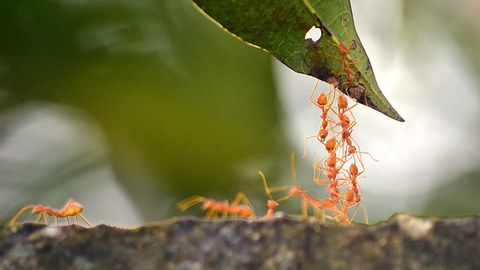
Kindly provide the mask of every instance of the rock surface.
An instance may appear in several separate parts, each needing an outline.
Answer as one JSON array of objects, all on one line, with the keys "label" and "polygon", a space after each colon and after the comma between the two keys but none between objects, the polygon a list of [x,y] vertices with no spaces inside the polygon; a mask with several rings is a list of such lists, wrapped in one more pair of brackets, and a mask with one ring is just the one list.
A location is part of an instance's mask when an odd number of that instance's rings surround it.
[{"label": "rock surface", "polygon": [[217,220],[211,221],[195,218],[172,219],[161,223],[133,229],[123,229],[102,225],[92,228],[85,228],[78,226],[47,226],[39,224],[22,224],[14,228],[0,227],[0,269],[480,269],[480,217],[453,219],[422,218],[399,214],[385,222],[372,225],[342,225],[289,216],[276,218],[266,221],[230,220]]}]

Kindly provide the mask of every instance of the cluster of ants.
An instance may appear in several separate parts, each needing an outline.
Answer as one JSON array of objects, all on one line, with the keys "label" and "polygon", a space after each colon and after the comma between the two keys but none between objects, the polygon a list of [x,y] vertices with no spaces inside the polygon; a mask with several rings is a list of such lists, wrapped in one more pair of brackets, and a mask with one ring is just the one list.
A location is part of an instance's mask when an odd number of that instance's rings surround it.
[{"label": "cluster of ants", "polygon": [[[177,205],[180,210],[184,211],[197,204],[202,203],[202,208],[206,213],[206,218],[225,217],[238,217],[263,220],[271,218],[281,202],[294,197],[299,197],[301,201],[302,216],[309,216],[309,208],[313,209],[313,215],[324,220],[331,220],[344,223],[352,223],[359,206],[363,207],[365,218],[365,223],[369,223],[365,208],[361,202],[362,197],[358,183],[359,178],[365,171],[358,145],[351,137],[352,132],[356,122],[351,110],[357,103],[349,107],[346,96],[331,85],[327,93],[320,93],[317,98],[313,99],[317,85],[317,83],[309,98],[310,102],[321,110],[321,123],[316,135],[305,138],[304,158],[306,154],[307,141],[315,137],[327,152],[327,156],[320,160],[315,159],[313,179],[316,184],[326,186],[325,191],[330,195],[325,198],[316,198],[297,184],[295,166],[293,166],[295,186],[269,188],[264,174],[259,172],[263,182],[265,191],[269,199],[267,203],[268,211],[262,216],[256,216],[253,207],[243,192],[238,193],[232,202],[216,200],[200,196],[194,196],[181,201]],[[286,195],[276,200],[272,196],[272,191],[280,191],[288,190]],[[348,217],[350,208],[355,208],[351,217]],[[292,155],[293,164],[295,162]]]},{"label": "cluster of ants", "polygon": [[[329,193],[328,203],[324,204],[324,209],[332,212],[330,218],[340,222],[351,223],[360,204],[363,208],[365,216],[365,220],[368,224],[368,219],[365,208],[361,202],[362,195],[359,188],[358,181],[365,170],[361,156],[363,153],[359,151],[359,146],[351,136],[354,127],[356,123],[355,118],[351,110],[357,103],[349,107],[347,99],[344,95],[331,86],[327,94],[321,93],[314,101],[312,98],[315,92],[316,85],[309,98],[310,102],[319,108],[322,112],[321,116],[322,122],[316,135],[305,138],[305,156],[307,140],[315,137],[321,144],[327,153],[325,158],[314,162],[314,180],[317,185],[327,185],[326,191]],[[356,207],[353,216],[350,220],[348,217],[349,208]]]},{"label": "cluster of ants", "polygon": [[[309,101],[321,110],[321,122],[317,134],[305,138],[304,158],[306,155],[307,141],[315,137],[327,153],[326,157],[320,160],[315,159],[313,177],[315,183],[326,187],[325,191],[330,195],[325,198],[317,198],[306,191],[297,184],[295,166],[293,166],[295,186],[269,188],[264,174],[260,170],[259,174],[263,181],[265,192],[269,198],[267,202],[268,211],[262,216],[258,217],[244,192],[239,192],[232,202],[215,200],[200,196],[194,196],[181,201],[177,205],[180,210],[184,211],[197,204],[202,203],[202,208],[206,213],[206,218],[223,217],[238,217],[254,219],[270,219],[281,202],[294,197],[301,198],[302,215],[307,216],[309,207],[313,209],[314,216],[344,223],[351,223],[360,204],[363,208],[366,222],[369,223],[365,208],[361,202],[361,195],[358,183],[359,178],[365,170],[363,165],[359,148],[351,136],[354,127],[356,122],[351,110],[357,103],[349,107],[347,98],[332,85],[327,93],[320,93],[317,98],[313,99],[317,87],[318,81],[309,97]],[[80,219],[91,228],[91,224],[81,213],[84,207],[79,203],[71,199],[60,209],[56,209],[43,205],[26,205],[17,212],[9,222],[11,226],[26,212],[31,209],[31,214],[38,216],[35,222],[39,222],[43,219],[46,224],[50,224],[50,217],[54,217],[55,225],[59,225],[59,219],[65,219],[67,224],[71,224],[70,217],[74,217],[78,225]],[[286,195],[274,201],[272,191],[288,190]],[[356,207],[352,216],[348,218],[348,212],[352,207]],[[291,162],[295,163],[294,155]]]},{"label": "cluster of ants", "polygon": [[[263,181],[265,192],[269,198],[267,202],[268,211],[262,216],[257,216],[246,195],[240,191],[232,202],[215,200],[200,196],[194,196],[181,201],[177,205],[180,210],[184,211],[193,206],[201,203],[207,218],[224,217],[238,217],[263,220],[272,218],[276,209],[280,203],[293,197],[300,197],[302,216],[309,216],[309,208],[313,208],[313,215],[324,220],[330,220],[343,223],[352,223],[360,205],[363,209],[366,224],[369,220],[365,208],[361,201],[362,196],[359,188],[358,181],[365,170],[359,149],[358,145],[351,136],[356,121],[351,110],[360,102],[367,103],[365,89],[362,84],[357,84],[360,76],[350,68],[358,63],[349,61],[349,52],[357,48],[356,42],[352,39],[348,47],[341,41],[337,46],[341,58],[331,56],[339,61],[342,65],[342,71],[337,77],[347,77],[343,81],[342,88],[355,100],[355,104],[349,107],[347,98],[338,89],[339,81],[331,81],[329,92],[320,94],[313,100],[317,86],[317,82],[309,97],[309,101],[321,110],[321,123],[316,135],[305,138],[304,159],[307,152],[307,140],[316,138],[327,154],[323,159],[317,160],[317,155],[315,155],[313,179],[317,185],[326,186],[325,192],[329,195],[324,198],[318,198],[301,188],[297,183],[295,165],[293,168],[295,186],[269,188],[264,174],[260,170],[259,174]],[[71,225],[69,217],[75,217],[77,224],[79,223],[79,218],[91,228],[91,223],[81,214],[83,206],[70,198],[61,210],[42,205],[28,205],[21,208],[10,221],[8,225],[14,225],[22,214],[31,208],[31,214],[38,215],[36,222],[40,222],[43,217],[46,224],[50,223],[50,217],[54,218],[57,226],[60,218],[66,219],[67,223]],[[274,201],[271,191],[283,191],[288,190],[286,195]],[[342,22],[346,36],[350,40],[344,24],[343,19]],[[292,155],[293,165],[295,161]]]},{"label": "cluster of ants", "polygon": [[[357,48],[356,40],[351,40],[342,19],[345,34],[350,41],[348,46],[342,41],[336,46],[341,57],[331,56],[342,64],[342,70],[337,77],[345,77],[342,87],[355,101],[355,105],[349,106],[346,96],[338,90],[339,82],[335,80],[330,82],[330,90],[326,93],[320,93],[316,99],[313,98],[317,87],[318,80],[310,95],[309,101],[321,110],[321,123],[316,135],[305,138],[304,159],[306,155],[307,141],[315,137],[327,153],[325,158],[318,160],[315,155],[313,179],[317,185],[326,186],[325,192],[330,195],[325,198],[317,198],[300,187],[296,182],[295,166],[293,165],[295,185],[291,187],[268,188],[266,179],[263,173],[259,172],[264,184],[265,191],[269,198],[267,205],[268,209],[265,215],[257,218],[251,204],[244,193],[238,193],[235,199],[230,203],[226,201],[219,201],[199,196],[194,196],[180,202],[176,205],[183,211],[197,204],[202,203],[202,207],[208,218],[221,216],[226,217],[230,216],[257,219],[270,219],[279,203],[292,197],[301,197],[302,216],[308,216],[309,208],[313,209],[314,216],[321,218],[343,223],[352,223],[360,205],[363,209],[366,224],[368,220],[365,206],[360,202],[362,197],[358,182],[365,170],[362,160],[358,145],[351,136],[354,127],[357,123],[351,109],[361,102],[367,103],[365,89],[362,84],[357,84],[362,74],[353,72],[352,67],[356,67],[357,63],[349,60],[349,52]],[[272,198],[272,190],[283,190],[288,190],[286,195],[276,200]]]}]

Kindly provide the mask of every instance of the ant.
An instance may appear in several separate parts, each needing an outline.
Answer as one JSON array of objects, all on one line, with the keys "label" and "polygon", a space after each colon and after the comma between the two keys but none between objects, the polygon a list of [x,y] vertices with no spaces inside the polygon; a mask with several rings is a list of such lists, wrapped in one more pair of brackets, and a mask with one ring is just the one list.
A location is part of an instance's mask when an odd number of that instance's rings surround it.
[{"label": "ant", "polygon": [[333,41],[327,41],[337,48],[341,58],[332,55],[326,54],[327,55],[338,60],[343,66],[343,71],[339,75],[345,74],[346,78],[342,85],[343,92],[347,94],[354,99],[359,102],[368,106],[367,102],[368,103],[366,95],[366,89],[364,85],[360,84],[354,85],[357,81],[358,82],[363,75],[360,71],[356,72],[352,69],[352,65],[357,71],[359,62],[351,61],[351,57],[350,52],[356,50],[358,46],[356,40],[351,38],[345,25],[346,19],[342,18],[341,21],[345,36],[348,41],[348,47],[346,42],[337,40],[335,37]]},{"label": "ant", "polygon": [[364,170],[359,172],[358,168],[353,162],[349,168],[349,176],[350,186],[345,192],[345,202],[343,206],[343,211],[345,215],[349,208],[353,206],[353,205],[357,205],[355,212],[350,220],[353,220],[358,209],[358,204],[360,204],[363,209],[365,220],[368,225],[368,215],[365,207],[361,201],[361,197],[360,191],[358,185],[358,176],[362,174]]},{"label": "ant", "polygon": [[349,54],[351,50],[355,50],[357,47],[357,43],[356,41],[351,39],[344,22],[344,18],[341,21],[344,31],[345,34],[350,43],[348,47],[347,46],[343,41],[339,42],[338,46],[337,47],[339,52],[343,59],[339,59],[343,66],[344,72],[347,78],[345,83],[347,86],[351,86],[354,82],[358,80],[355,76],[358,75],[353,71],[349,68],[353,65],[355,68],[358,63],[359,62],[349,62],[348,59],[350,56]]},{"label": "ant", "polygon": [[68,225],[71,225],[69,217],[75,217],[77,225],[79,222],[79,218],[90,227],[92,227],[91,223],[80,213],[83,211],[83,206],[78,202],[74,201],[73,199],[69,199],[66,203],[61,209],[57,210],[50,207],[39,204],[37,205],[28,205],[24,206],[13,216],[9,222],[9,226],[13,226],[21,215],[30,209],[33,215],[37,214],[39,216],[35,222],[40,222],[41,219],[44,218],[46,224],[49,225],[50,221],[49,216],[53,216],[55,220],[55,223],[58,227],[59,223],[58,222],[59,218],[65,218]]},{"label": "ant", "polygon": [[330,186],[326,189],[330,194],[330,200],[333,202],[337,202],[342,196],[339,189],[339,180],[337,177],[346,161],[344,157],[338,158],[336,152],[337,146],[337,142],[334,136],[326,142],[325,148],[329,154],[323,161],[324,168],[317,161],[314,166],[315,171],[325,171],[326,180],[321,180],[316,179],[316,184],[327,184]]},{"label": "ant", "polygon": [[[223,214],[223,217],[227,217],[229,215],[238,216],[246,218],[254,217],[255,215],[252,207],[246,196],[243,192],[238,192],[234,200],[231,204],[226,201],[218,201],[211,199],[199,196],[193,196],[177,203],[177,207],[182,211],[184,211],[193,206],[199,203],[203,203],[202,206],[202,210],[207,211],[206,218],[216,217],[219,213]],[[240,204],[242,202],[245,204]]]},{"label": "ant", "polygon": [[305,158],[306,156],[307,140],[313,138],[317,138],[317,140],[323,143],[327,137],[329,133],[329,129],[332,130],[331,125],[328,130],[329,123],[333,122],[328,115],[329,112],[333,104],[328,104],[328,100],[333,100],[331,96],[334,90],[333,86],[330,83],[330,88],[326,95],[325,93],[321,92],[315,101],[313,98],[319,81],[317,80],[313,89],[309,97],[309,101],[317,107],[321,109],[322,111],[321,117],[322,121],[321,126],[318,131],[316,135],[310,136],[305,138],[304,143],[304,153],[303,157]]},{"label": "ant", "polygon": [[[358,145],[351,137],[351,133],[353,132],[353,128],[356,124],[356,120],[351,110],[353,108],[358,105],[357,101],[353,106],[348,107],[348,101],[344,94],[340,93],[337,99],[337,111],[335,112],[337,115],[339,120],[336,122],[335,126],[340,126],[342,131],[337,131],[341,136],[340,145],[343,147],[344,157],[358,153],[356,144]],[[346,114],[350,114],[351,118]]]},{"label": "ant", "polygon": [[337,203],[329,199],[318,199],[314,197],[309,193],[300,187],[299,187],[297,183],[297,179],[295,163],[295,156],[296,155],[292,154],[291,158],[293,166],[292,172],[295,185],[289,189],[287,195],[277,200],[279,202],[288,199],[293,196],[299,196],[302,200],[302,215],[307,218],[308,214],[308,209],[310,205],[313,208],[316,216],[321,216],[323,221],[327,217],[331,219],[338,219],[336,218],[325,215],[325,210],[329,210],[333,212],[335,217],[340,213],[337,207]]},{"label": "ant", "polygon": [[335,203],[330,200],[326,199],[318,199],[314,197],[309,193],[298,186],[295,186],[290,189],[285,197],[278,199],[280,201],[286,200],[293,196],[299,196],[302,200],[302,215],[307,218],[308,214],[308,206],[312,206],[315,211],[316,215],[320,215],[324,220],[326,216],[323,210],[331,210],[335,212],[336,207],[336,203]]}]

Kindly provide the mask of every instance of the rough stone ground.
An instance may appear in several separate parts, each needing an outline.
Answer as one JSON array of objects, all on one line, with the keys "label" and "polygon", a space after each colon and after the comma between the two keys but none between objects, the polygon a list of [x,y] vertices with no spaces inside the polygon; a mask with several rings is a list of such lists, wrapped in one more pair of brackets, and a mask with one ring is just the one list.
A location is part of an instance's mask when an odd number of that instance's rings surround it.
[{"label": "rough stone ground", "polygon": [[22,224],[12,228],[0,225],[0,269],[480,269],[480,217],[449,219],[422,218],[399,214],[385,222],[372,225],[342,225],[322,222],[318,220],[287,216],[264,221],[232,220],[207,220],[196,218],[171,219],[160,223],[133,229],[123,229],[102,225],[91,228],[76,226],[48,226],[37,224]]}]

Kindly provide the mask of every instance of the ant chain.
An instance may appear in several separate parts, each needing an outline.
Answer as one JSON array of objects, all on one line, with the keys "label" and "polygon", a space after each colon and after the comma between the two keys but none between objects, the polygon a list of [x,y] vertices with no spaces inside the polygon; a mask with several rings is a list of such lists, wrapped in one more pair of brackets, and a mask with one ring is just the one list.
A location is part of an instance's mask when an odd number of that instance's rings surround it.
[{"label": "ant chain", "polygon": [[[366,209],[362,202],[362,196],[359,181],[364,178],[365,167],[362,160],[362,155],[368,153],[360,151],[360,145],[351,137],[357,122],[352,110],[358,104],[354,99],[350,100],[332,84],[326,93],[321,93],[316,96],[317,81],[308,99],[315,106],[320,110],[320,124],[316,134],[306,137],[304,141],[304,159],[307,154],[307,147],[314,138],[321,147],[319,152],[327,152],[322,159],[316,152],[313,167],[313,181],[318,185],[324,187],[323,191],[326,195],[318,197],[299,186],[297,178],[294,153],[291,157],[293,178],[294,184],[290,186],[283,186],[270,188],[262,171],[258,172],[263,182],[264,191],[267,196],[267,211],[265,215],[257,217],[251,204],[243,192],[239,192],[232,202],[215,200],[199,196],[193,196],[182,201],[177,204],[178,208],[184,211],[197,204],[201,204],[207,218],[225,217],[239,217],[258,220],[266,220],[272,218],[280,202],[294,198],[300,199],[302,215],[306,217],[311,214],[321,219],[344,223],[352,223],[359,209],[363,209],[365,223],[369,223]],[[346,59],[349,49],[345,46],[339,46],[339,52]],[[276,192],[287,192],[284,196],[274,200],[272,193]]]},{"label": "ant chain", "polygon": [[[325,186],[325,192],[328,194],[326,199],[331,203],[330,208],[333,214],[332,216],[335,221],[347,223],[352,223],[359,206],[363,209],[365,220],[368,224],[368,217],[364,206],[361,201],[362,197],[358,182],[362,175],[365,171],[365,167],[362,160],[362,153],[360,147],[356,141],[352,138],[352,134],[357,122],[352,110],[358,103],[354,101],[353,105],[349,105],[347,97],[332,85],[326,94],[321,92],[315,100],[315,93],[317,85],[316,83],[309,97],[309,101],[321,110],[321,123],[318,129],[317,135],[308,136],[304,142],[304,158],[307,153],[307,141],[315,137],[326,153],[326,157],[319,159],[316,153],[315,155],[313,179],[316,184],[321,186]],[[345,47],[341,53],[345,54],[349,52]],[[304,193],[298,192],[304,197],[304,201],[307,201]],[[352,213],[350,218],[348,213]]]}]

